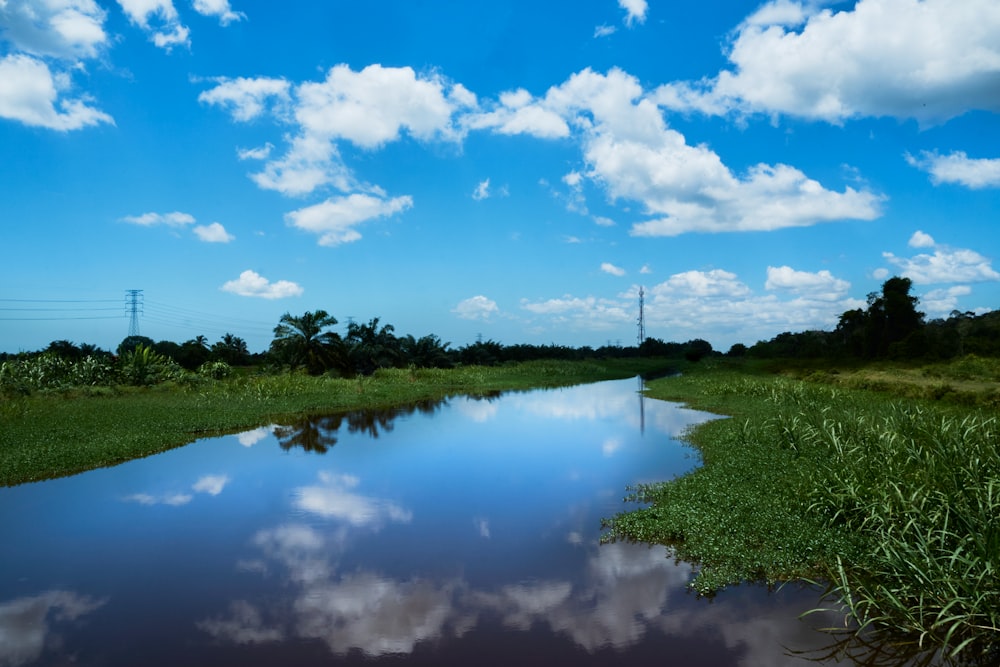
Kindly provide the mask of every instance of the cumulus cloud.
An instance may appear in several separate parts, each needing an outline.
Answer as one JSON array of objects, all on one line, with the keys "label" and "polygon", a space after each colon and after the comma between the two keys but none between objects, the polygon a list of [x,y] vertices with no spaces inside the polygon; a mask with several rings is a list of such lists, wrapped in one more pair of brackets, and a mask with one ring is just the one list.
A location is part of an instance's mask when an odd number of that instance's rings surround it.
[{"label": "cumulus cloud", "polygon": [[147,33],[151,41],[157,46],[169,52],[175,46],[183,46],[190,47],[189,29],[181,23],[179,15],[171,0],[118,0],[119,5],[132,23]]},{"label": "cumulus cloud", "polygon": [[849,9],[834,11],[819,4],[772,0],[737,27],[727,55],[733,67],[698,83],[669,83],[658,89],[657,103],[675,110],[722,114],[733,112],[744,114],[788,115],[839,123],[859,116],[913,118],[925,124],[941,122],[974,109],[1000,111],[1000,101],[995,94],[995,81],[1000,69],[1000,6],[992,0],[970,0],[958,4],[945,0],[860,0]]},{"label": "cumulus cloud", "polygon": [[207,225],[194,227],[193,232],[201,241],[213,243],[228,243],[236,238],[227,232],[222,224],[214,222]]},{"label": "cumulus cloud", "polygon": [[0,3],[0,33],[19,51],[37,56],[58,58],[71,60],[97,57],[109,41],[104,26],[107,13],[92,0],[63,0],[56,2],[40,2],[28,0],[8,0]]},{"label": "cumulus cloud", "polygon": [[993,269],[990,259],[971,249],[955,249],[935,244],[933,254],[921,253],[910,258],[898,257],[890,252],[884,252],[883,257],[891,264],[897,267],[903,277],[909,278],[916,284],[964,283],[994,281],[1000,280],[1000,274]]},{"label": "cumulus cloud", "polygon": [[464,117],[463,124],[470,129],[489,129],[497,133],[507,135],[529,135],[537,138],[552,139],[569,137],[570,129],[566,122],[558,113],[532,97],[530,93],[522,89],[501,94],[498,104],[488,111],[472,113]]},{"label": "cumulus cloud", "polygon": [[957,184],[972,189],[980,189],[1000,186],[1000,158],[987,159],[983,158],[969,158],[965,152],[957,151],[944,155],[929,151],[922,151],[919,158],[906,153],[905,158],[909,164],[930,174],[931,180],[934,184]]},{"label": "cumulus cloud", "polygon": [[844,280],[836,278],[828,270],[822,270],[816,273],[795,270],[788,266],[777,267],[767,266],[766,290],[786,290],[797,294],[806,295],[814,299],[825,301],[834,301],[844,299],[851,284]]},{"label": "cumulus cloud", "polygon": [[[661,111],[635,77],[615,68],[604,75],[587,69],[572,75],[564,84],[550,88],[542,99],[529,100],[526,93],[512,94],[509,104],[536,106],[562,119],[566,132],[574,131],[579,136],[588,170],[570,172],[564,180],[578,195],[585,177],[604,188],[612,201],[621,199],[641,203],[649,219],[632,225],[631,234],[635,236],[673,236],[690,232],[765,231],[846,219],[871,220],[881,215],[882,195],[849,187],[840,192],[829,189],[791,165],[756,164],[741,174],[733,173],[711,149],[704,145],[690,146],[682,134],[668,127]],[[587,212],[579,196],[571,201],[574,211]],[[546,136],[527,126],[519,132],[538,136]]]},{"label": "cumulus cloud", "polygon": [[919,230],[917,230],[911,237],[907,244],[911,247],[917,248],[934,247],[936,244],[933,237]]},{"label": "cumulus cloud", "polygon": [[[758,293],[734,273],[723,269],[693,270],[676,273],[659,283],[646,287],[644,312],[647,335],[668,340],[683,340],[710,335],[729,341],[751,342],[770,338],[781,332],[833,328],[844,311],[864,306],[864,301],[849,297],[849,283],[825,271],[812,273],[785,267],[768,267],[764,293]],[[639,286],[634,285],[615,298],[579,297],[568,294],[560,298],[537,301],[522,300],[522,308],[534,317],[529,323],[539,330],[570,328],[579,331],[599,333],[633,327],[638,310]]]},{"label": "cumulus cloud", "polygon": [[418,139],[457,138],[456,131],[452,124],[452,116],[466,95],[460,92],[457,99],[448,93],[456,88],[437,75],[419,75],[410,67],[385,67],[375,64],[356,72],[346,65],[337,65],[330,69],[324,82],[305,82],[297,87],[296,119],[303,128],[314,134],[332,139],[342,139],[364,148],[375,148],[398,139],[403,131]]},{"label": "cumulus cloud", "polygon": [[498,313],[499,309],[495,301],[481,295],[477,295],[463,300],[451,311],[463,319],[476,320],[489,320],[490,317]]},{"label": "cumulus cloud", "polygon": [[26,125],[51,129],[64,132],[104,123],[114,125],[112,117],[90,104],[90,100],[86,95],[74,98],[66,95],[71,85],[67,76],[54,73],[45,62],[25,54],[13,54],[0,58],[0,117],[20,122]]},{"label": "cumulus cloud", "polygon": [[191,214],[175,211],[165,214],[150,212],[134,216],[125,216],[120,220],[124,222],[141,226],[147,226],[163,225],[181,227],[194,223],[195,219]]},{"label": "cumulus cloud", "polygon": [[280,125],[292,125],[293,131],[287,134],[288,146],[282,155],[272,159],[269,150],[246,153],[241,156],[267,160],[262,170],[250,176],[259,187],[294,196],[307,195],[322,187],[331,186],[344,193],[374,191],[377,187],[360,184],[342,160],[338,143],[347,142],[364,149],[374,150],[407,136],[422,141],[459,141],[466,130],[454,121],[458,112],[476,106],[475,96],[459,84],[453,84],[437,74],[417,74],[411,67],[385,67],[375,64],[356,72],[345,64],[332,67],[322,81],[309,81],[294,85],[282,79],[267,78],[213,79],[216,85],[199,96],[201,102],[225,108],[236,121],[254,120],[268,114]]},{"label": "cumulus cloud", "polygon": [[220,289],[224,291],[233,293],[242,296],[270,299],[278,299],[299,296],[304,292],[303,288],[294,282],[282,280],[272,283],[267,279],[251,270],[246,270],[241,273],[238,279],[226,282]]},{"label": "cumulus cloud", "polygon": [[603,262],[600,267],[601,271],[612,275],[620,277],[625,275],[626,271],[622,268],[608,262]]},{"label": "cumulus cloud", "polygon": [[291,83],[283,79],[266,77],[248,78],[242,77],[234,78],[218,77],[214,79],[216,86],[199,94],[198,101],[204,104],[219,106],[228,111],[235,121],[246,122],[261,116],[267,110],[283,109],[289,102]]},{"label": "cumulus cloud", "polygon": [[618,0],[619,6],[626,12],[626,16],[624,22],[628,27],[632,27],[636,23],[644,23],[646,18],[646,14],[648,10],[648,5],[646,0]]},{"label": "cumulus cloud", "polygon": [[367,194],[356,193],[343,197],[330,198],[321,203],[296,210],[286,214],[285,219],[292,226],[319,235],[319,244],[325,246],[334,246],[359,240],[361,236],[356,227],[370,220],[390,216],[412,207],[412,197],[404,196],[387,199]]},{"label": "cumulus cloud", "polygon": [[221,25],[226,26],[233,22],[239,21],[245,19],[246,15],[242,12],[233,11],[228,0],[194,0],[193,7],[199,14],[206,16],[214,16],[218,18]]},{"label": "cumulus cloud", "polygon": [[944,317],[957,309],[959,297],[967,296],[972,293],[971,287],[964,285],[958,285],[950,287],[932,290],[920,296],[920,308],[933,317]]},{"label": "cumulus cloud", "polygon": [[204,493],[212,496],[216,496],[220,494],[231,479],[226,475],[207,475],[198,479],[192,486],[192,490],[200,493]]}]

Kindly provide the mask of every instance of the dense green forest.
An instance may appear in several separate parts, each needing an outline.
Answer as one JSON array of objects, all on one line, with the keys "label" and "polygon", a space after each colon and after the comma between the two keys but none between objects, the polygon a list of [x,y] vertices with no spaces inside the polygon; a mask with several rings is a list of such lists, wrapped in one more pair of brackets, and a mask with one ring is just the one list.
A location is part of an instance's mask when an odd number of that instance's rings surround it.
[{"label": "dense green forest", "polygon": [[[70,386],[144,385],[194,376],[223,377],[237,367],[253,366],[266,371],[303,370],[309,374],[342,377],[366,376],[381,368],[449,368],[462,365],[486,366],[543,359],[568,360],[656,357],[694,361],[721,354],[705,339],[669,343],[651,336],[637,346],[572,347],[557,345],[502,344],[490,339],[455,348],[432,333],[419,338],[396,334],[394,326],[374,318],[365,323],[350,322],[343,336],[333,330],[339,321],[322,309],[298,315],[284,314],[274,329],[274,337],[267,352],[250,353],[245,340],[229,332],[211,345],[204,335],[179,343],[139,336],[126,337],[114,352],[58,339],[43,350],[14,354],[0,353],[0,393],[19,393]],[[926,320],[908,278],[892,277],[884,283],[880,292],[869,293],[866,307],[843,312],[834,331],[785,332],[768,341],[732,345],[726,356],[765,359],[825,359],[840,362],[866,362],[882,360],[925,362],[945,361],[968,355],[1000,358],[1000,312],[975,313],[954,311],[947,319]]]}]

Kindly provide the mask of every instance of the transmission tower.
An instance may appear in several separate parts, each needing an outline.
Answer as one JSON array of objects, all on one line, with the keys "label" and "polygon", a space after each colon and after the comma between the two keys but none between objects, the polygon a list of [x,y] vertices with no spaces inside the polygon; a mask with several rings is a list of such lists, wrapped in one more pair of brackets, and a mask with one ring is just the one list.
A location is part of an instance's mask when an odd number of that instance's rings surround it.
[{"label": "transmission tower", "polygon": [[139,325],[138,316],[142,313],[143,301],[142,290],[136,289],[126,290],[126,310],[130,316],[130,320],[128,337],[139,336]]},{"label": "transmission tower", "polygon": [[644,288],[640,286],[639,295],[639,315],[637,319],[638,327],[638,333],[637,338],[638,344],[641,348],[645,338],[644,306]]}]

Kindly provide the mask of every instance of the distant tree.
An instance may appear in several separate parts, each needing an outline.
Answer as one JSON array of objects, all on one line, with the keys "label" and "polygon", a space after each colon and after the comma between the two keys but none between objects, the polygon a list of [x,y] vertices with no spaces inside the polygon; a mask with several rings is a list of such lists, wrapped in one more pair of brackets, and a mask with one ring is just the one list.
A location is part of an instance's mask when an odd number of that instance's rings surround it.
[{"label": "distant tree", "polygon": [[450,343],[444,343],[435,335],[431,334],[416,340],[412,335],[407,335],[399,339],[400,350],[405,362],[423,368],[448,368],[454,365],[454,361],[452,355],[448,349]]},{"label": "distant tree", "polygon": [[296,316],[286,313],[282,316],[274,330],[274,338],[271,344],[271,353],[281,363],[285,363],[293,367],[305,367],[308,373],[317,375],[333,368],[343,368],[343,342],[339,335],[326,329],[337,324],[337,320],[323,309]]},{"label": "distant tree", "polygon": [[732,345],[727,353],[727,356],[732,357],[741,358],[747,356],[748,349],[746,345],[741,343],[736,343]]},{"label": "distant tree", "polygon": [[144,336],[128,336],[121,341],[116,350],[116,354],[120,356],[126,353],[134,350],[141,345],[149,348],[153,348],[155,344],[152,339]]},{"label": "distant tree", "polygon": [[697,362],[713,352],[713,348],[709,342],[702,339],[693,339],[685,344],[684,356],[688,361]]},{"label": "distant tree", "polygon": [[77,361],[81,359],[85,356],[80,348],[70,341],[66,340],[51,341],[45,351],[70,361]]},{"label": "distant tree", "polygon": [[226,333],[220,340],[212,346],[211,350],[212,356],[215,360],[222,361],[232,366],[237,366],[248,365],[250,361],[250,354],[246,342],[242,339],[230,333]]},{"label": "distant tree", "polygon": [[462,364],[469,365],[485,365],[483,366],[496,365],[502,361],[504,354],[504,347],[499,343],[492,340],[488,340],[484,341],[480,340],[475,343],[467,345],[459,350],[459,357]]},{"label": "distant tree", "polygon": [[211,353],[207,341],[207,337],[203,335],[199,335],[194,338],[188,340],[181,344],[180,349],[174,358],[180,365],[189,370],[195,370],[210,359]]}]

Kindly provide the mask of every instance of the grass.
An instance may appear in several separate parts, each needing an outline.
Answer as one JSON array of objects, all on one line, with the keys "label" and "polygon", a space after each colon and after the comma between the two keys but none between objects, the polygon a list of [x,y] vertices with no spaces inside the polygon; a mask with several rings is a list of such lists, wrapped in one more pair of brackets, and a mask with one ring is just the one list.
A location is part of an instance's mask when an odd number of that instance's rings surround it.
[{"label": "grass", "polygon": [[[945,647],[950,654],[996,652],[1000,637],[1000,439],[994,411],[899,396],[911,390],[889,382],[877,392],[849,388],[827,381],[816,383],[718,368],[649,383],[649,395],[732,416],[702,425],[688,435],[703,457],[704,466],[677,480],[637,488],[633,499],[649,505],[610,519],[606,539],[628,539],[667,544],[678,557],[698,565],[692,586],[703,595],[745,580],[783,581],[798,579],[829,581],[832,594],[861,627],[914,641],[918,646]],[[988,386],[975,394],[977,400],[996,391]]]},{"label": "grass", "polygon": [[470,366],[453,369],[388,369],[360,379],[314,377],[298,374],[268,375],[246,374],[221,380],[204,379],[186,384],[165,384],[144,388],[127,387],[74,389],[0,399],[0,485],[6,486],[63,476],[143,457],[192,442],[197,438],[240,431],[272,423],[292,422],[303,415],[393,406],[464,393],[488,393],[630,377],[663,364],[652,360],[610,360],[589,362],[540,361],[493,367]]}]

